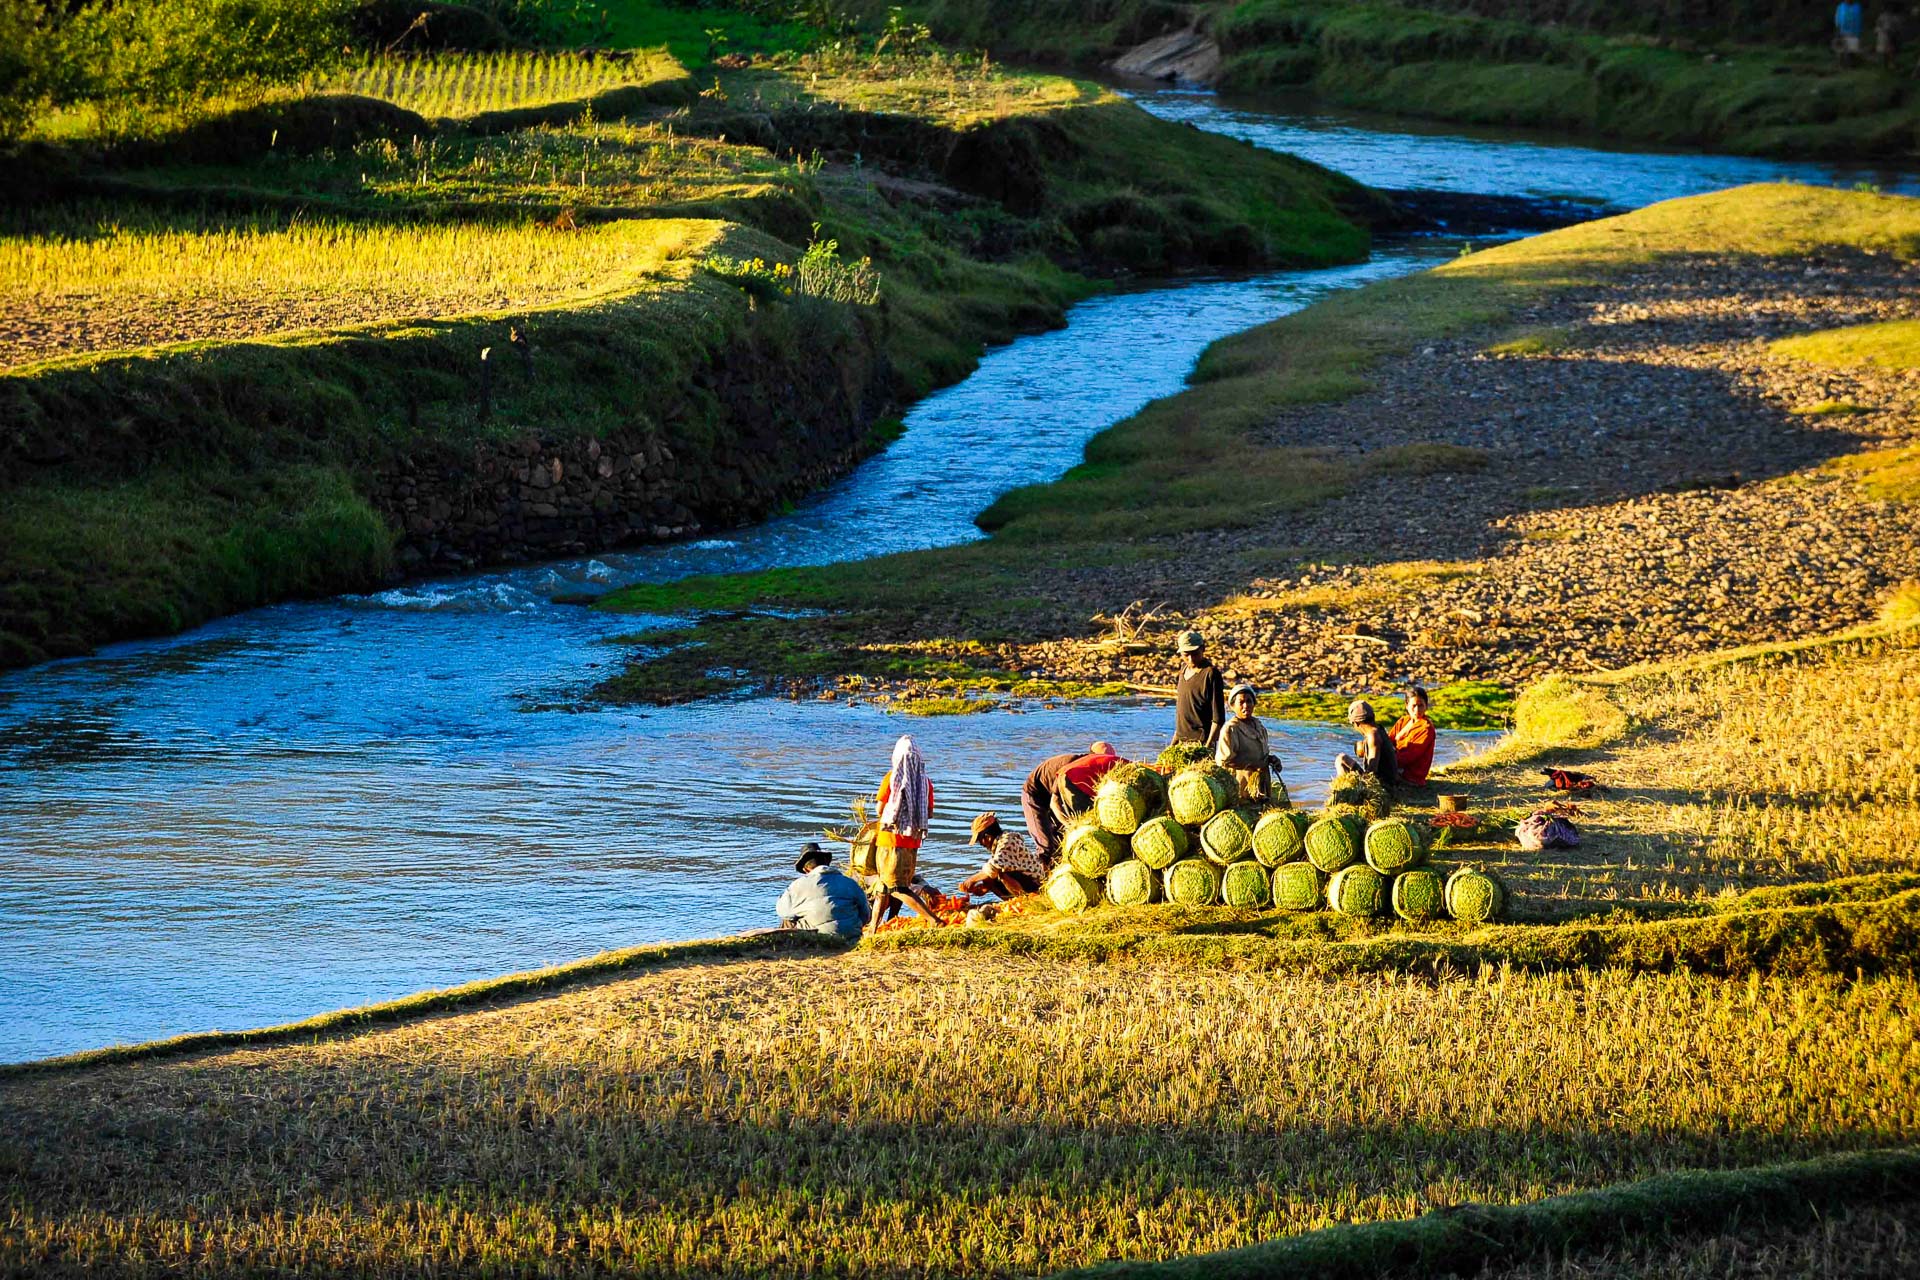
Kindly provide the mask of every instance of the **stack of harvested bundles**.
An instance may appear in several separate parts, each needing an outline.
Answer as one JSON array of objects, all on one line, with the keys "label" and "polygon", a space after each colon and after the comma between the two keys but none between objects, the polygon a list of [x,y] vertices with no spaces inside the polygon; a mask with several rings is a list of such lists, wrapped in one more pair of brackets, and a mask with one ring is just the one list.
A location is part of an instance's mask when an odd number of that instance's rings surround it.
[{"label": "stack of harvested bundles", "polygon": [[1326,815],[1353,817],[1363,824],[1380,820],[1390,815],[1392,807],[1391,797],[1384,784],[1371,774],[1342,773],[1337,775],[1330,786],[1328,800],[1325,810]]},{"label": "stack of harvested bundles", "polygon": [[1215,765],[1203,763],[1184,768],[1172,778],[1168,785],[1167,804],[1174,818],[1184,826],[1201,826],[1223,810],[1230,808],[1238,797],[1238,789],[1229,773]]},{"label": "stack of harvested bundles", "polygon": [[1444,889],[1444,904],[1448,914],[1457,920],[1477,924],[1496,918],[1504,912],[1507,897],[1504,885],[1481,868],[1464,866],[1456,869],[1447,878]]},{"label": "stack of harvested bundles", "polygon": [[1234,862],[1226,867],[1221,877],[1220,894],[1222,902],[1227,906],[1241,908],[1261,908],[1269,904],[1270,896],[1269,871],[1256,860],[1248,858]]},{"label": "stack of harvested bundles", "polygon": [[1044,892],[1056,910],[1069,913],[1079,912],[1099,904],[1102,894],[1102,882],[1076,872],[1070,865],[1063,863],[1054,868],[1043,887]]},{"label": "stack of harvested bundles", "polygon": [[1114,863],[1128,857],[1126,841],[1102,828],[1092,815],[1084,815],[1069,824],[1062,836],[1061,848],[1064,861],[1081,875],[1093,878],[1103,878]]},{"label": "stack of harvested bundles", "polygon": [[1194,764],[1209,761],[1214,753],[1205,744],[1192,742],[1180,742],[1171,744],[1162,750],[1155,763],[1161,770],[1178,770]]},{"label": "stack of harvested bundles", "polygon": [[1303,812],[1283,808],[1270,808],[1259,816],[1254,829],[1253,844],[1255,857],[1264,865],[1270,868],[1305,857],[1304,835],[1312,820]]},{"label": "stack of harvested bundles", "polygon": [[1117,766],[1107,773],[1096,792],[1094,811],[1101,826],[1113,835],[1128,836],[1163,807],[1166,793],[1165,779],[1155,770],[1143,764],[1130,763]]},{"label": "stack of harvested bundles", "polygon": [[1163,870],[1185,856],[1189,850],[1190,841],[1187,831],[1172,816],[1163,814],[1148,820],[1140,825],[1132,835],[1131,848],[1134,857],[1153,870]]},{"label": "stack of harvested bundles", "polygon": [[1188,858],[1174,863],[1164,873],[1165,896],[1169,901],[1186,906],[1208,906],[1217,900],[1220,879],[1216,868],[1204,859]]},{"label": "stack of harvested bundles", "polygon": [[1426,860],[1426,844],[1421,830],[1403,818],[1386,818],[1369,824],[1364,839],[1365,862],[1383,875],[1392,876],[1419,866]]},{"label": "stack of harvested bundles", "polygon": [[1294,861],[1277,866],[1272,872],[1271,893],[1273,904],[1278,908],[1289,911],[1316,911],[1321,907],[1326,878],[1310,862]]},{"label": "stack of harvested bundles", "polygon": [[1150,904],[1158,900],[1160,895],[1159,877],[1153,868],[1136,858],[1115,863],[1108,874],[1106,886],[1107,901],[1120,906],[1137,906]]},{"label": "stack of harvested bundles", "polygon": [[1254,819],[1249,811],[1237,809],[1225,809],[1211,817],[1200,830],[1201,851],[1211,861],[1223,867],[1252,856]]},{"label": "stack of harvested bundles", "polygon": [[1430,869],[1420,868],[1397,874],[1392,880],[1390,897],[1392,909],[1400,918],[1412,922],[1422,922],[1439,916],[1444,910],[1444,894],[1442,881],[1438,873]]},{"label": "stack of harvested bundles", "polygon": [[1360,860],[1363,836],[1358,823],[1349,815],[1323,817],[1311,825],[1305,834],[1304,842],[1307,859],[1323,873],[1330,875]]},{"label": "stack of harvested bundles", "polygon": [[1333,909],[1347,915],[1367,917],[1380,915],[1387,905],[1387,878],[1364,863],[1353,863],[1334,873],[1327,883],[1327,901]]}]

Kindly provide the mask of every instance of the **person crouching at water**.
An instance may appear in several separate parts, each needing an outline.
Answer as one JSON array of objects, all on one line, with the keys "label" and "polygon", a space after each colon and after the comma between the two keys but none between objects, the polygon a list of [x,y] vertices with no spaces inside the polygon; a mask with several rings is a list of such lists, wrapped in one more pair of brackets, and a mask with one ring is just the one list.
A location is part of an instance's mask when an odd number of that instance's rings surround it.
[{"label": "person crouching at water", "polygon": [[931,921],[934,913],[918,897],[912,887],[917,866],[917,853],[925,837],[933,808],[933,792],[922,755],[910,736],[903,735],[896,742],[889,771],[875,796],[879,812],[876,854],[877,904],[868,929],[873,931],[896,914],[903,903]]},{"label": "person crouching at water", "polygon": [[807,842],[794,866],[799,875],[782,894],[775,908],[784,929],[813,931],[833,935],[850,941],[858,939],[872,912],[866,892],[856,881],[832,865],[830,856],[815,842]]},{"label": "person crouching at water", "polygon": [[1176,682],[1176,727],[1172,743],[1195,743],[1212,749],[1225,720],[1223,677],[1205,653],[1203,637],[1196,631],[1189,630],[1181,633],[1176,642],[1176,649],[1184,663]]},{"label": "person crouching at water", "polygon": [[988,849],[988,857],[983,869],[957,886],[962,894],[983,896],[990,893],[1007,900],[1037,892],[1048,869],[1019,833],[1003,831],[995,812],[978,814],[971,825],[972,843]]},{"label": "person crouching at water", "polygon": [[1262,722],[1255,717],[1256,692],[1251,685],[1242,684],[1235,687],[1226,697],[1226,706],[1231,715],[1221,729],[1215,755],[1216,762],[1232,774],[1239,786],[1241,800],[1251,802],[1265,801],[1272,795],[1272,773],[1279,771],[1280,763],[1270,752],[1268,734]]},{"label": "person crouching at water", "polygon": [[1364,700],[1356,700],[1349,706],[1348,723],[1362,734],[1353,753],[1342,753],[1336,760],[1336,772],[1369,774],[1375,777],[1384,785],[1391,787],[1399,781],[1396,750],[1392,738],[1377,725],[1372,705]]},{"label": "person crouching at water", "polygon": [[1120,761],[1109,744],[1096,740],[1086,754],[1067,752],[1046,758],[1029,773],[1023,785],[1022,808],[1027,827],[1042,865],[1050,868],[1066,822],[1091,805],[1092,797],[1104,773]]}]

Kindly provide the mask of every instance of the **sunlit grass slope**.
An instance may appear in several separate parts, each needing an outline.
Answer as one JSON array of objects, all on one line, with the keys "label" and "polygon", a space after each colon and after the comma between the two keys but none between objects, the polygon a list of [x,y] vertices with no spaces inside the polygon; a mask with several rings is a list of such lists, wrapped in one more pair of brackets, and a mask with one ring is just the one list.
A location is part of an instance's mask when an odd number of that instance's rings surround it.
[{"label": "sunlit grass slope", "polygon": [[488,54],[438,54],[430,56],[364,55],[311,84],[312,91],[356,94],[380,99],[430,118],[464,118],[485,113],[589,98],[614,89],[661,84],[685,76],[685,70],[666,50],[638,50],[627,53],[516,52]]},{"label": "sunlit grass slope", "polygon": [[1162,1258],[1471,1200],[1510,1203],[1685,1167],[1731,1165],[1900,1142],[1920,1126],[1913,1005],[1920,994],[1909,979],[1795,984],[1641,975],[1338,980],[1142,967],[1062,966],[999,958],[856,955],[673,967],[522,1004],[319,1043],[10,1079],[0,1084],[0,1266],[46,1274],[140,1274],[190,1266],[387,1275],[528,1268],[563,1276],[619,1269],[687,1275],[1031,1275],[1112,1258]]},{"label": "sunlit grass slope", "polygon": [[720,223],[677,220],[626,220],[583,229],[562,229],[530,222],[397,224],[316,220],[294,215],[166,215],[131,206],[102,205],[32,214],[0,236],[0,275],[35,321],[0,343],[0,358],[17,362],[83,352],[215,338],[243,338],[401,317],[428,318],[543,306],[633,288],[675,258],[697,256],[719,235]]}]

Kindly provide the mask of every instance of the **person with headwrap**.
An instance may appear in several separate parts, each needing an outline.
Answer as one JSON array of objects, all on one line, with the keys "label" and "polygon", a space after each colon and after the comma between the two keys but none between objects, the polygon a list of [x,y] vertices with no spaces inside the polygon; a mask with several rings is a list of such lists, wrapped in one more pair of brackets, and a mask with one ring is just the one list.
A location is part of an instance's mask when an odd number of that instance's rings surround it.
[{"label": "person with headwrap", "polygon": [[1263,723],[1254,716],[1256,692],[1251,685],[1242,684],[1235,687],[1225,698],[1230,717],[1220,729],[1214,760],[1230,772],[1238,783],[1241,801],[1262,802],[1271,797],[1273,773],[1278,770],[1280,761],[1270,753],[1268,734]]},{"label": "person with headwrap", "polygon": [[933,809],[933,788],[927,776],[924,758],[911,737],[903,734],[895,744],[891,765],[877,792],[878,822],[875,863],[878,904],[868,928],[872,931],[896,914],[903,903],[931,921],[933,913],[912,889],[917,867],[917,853],[925,837]]}]

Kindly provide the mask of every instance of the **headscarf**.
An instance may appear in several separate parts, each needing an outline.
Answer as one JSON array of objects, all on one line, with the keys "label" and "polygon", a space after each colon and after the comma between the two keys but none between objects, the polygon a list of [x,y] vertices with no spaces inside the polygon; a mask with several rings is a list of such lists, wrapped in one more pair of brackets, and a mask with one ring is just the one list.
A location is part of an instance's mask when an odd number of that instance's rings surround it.
[{"label": "headscarf", "polygon": [[889,779],[889,796],[880,816],[883,826],[903,836],[924,838],[930,815],[930,787],[926,775],[924,758],[910,736],[904,735],[897,740],[893,753]]}]

